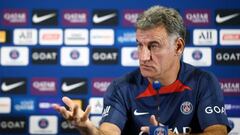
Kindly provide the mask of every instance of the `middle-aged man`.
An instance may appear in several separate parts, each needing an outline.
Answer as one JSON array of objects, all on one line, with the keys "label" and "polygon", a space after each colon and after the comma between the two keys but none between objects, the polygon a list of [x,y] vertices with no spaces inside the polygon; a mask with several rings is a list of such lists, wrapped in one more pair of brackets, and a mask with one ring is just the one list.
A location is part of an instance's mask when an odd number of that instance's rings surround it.
[{"label": "middle-aged man", "polygon": [[185,29],[182,18],[176,10],[160,6],[153,6],[147,10],[137,19],[136,28],[136,38],[138,46],[138,51],[140,67],[134,71],[112,82],[107,91],[104,98],[104,108],[101,122],[99,128],[95,127],[88,117],[90,110],[89,105],[84,112],[67,97],[63,97],[63,101],[71,110],[66,110],[64,106],[54,105],[54,108],[59,112],[79,130],[81,134],[92,135],[135,135],[145,133],[149,133],[149,126],[154,125],[161,125],[162,129],[168,127],[168,134],[186,134],[217,135],[226,135],[230,128],[224,108],[223,97],[218,81],[214,75],[196,68],[181,61],[181,56],[184,49]]}]

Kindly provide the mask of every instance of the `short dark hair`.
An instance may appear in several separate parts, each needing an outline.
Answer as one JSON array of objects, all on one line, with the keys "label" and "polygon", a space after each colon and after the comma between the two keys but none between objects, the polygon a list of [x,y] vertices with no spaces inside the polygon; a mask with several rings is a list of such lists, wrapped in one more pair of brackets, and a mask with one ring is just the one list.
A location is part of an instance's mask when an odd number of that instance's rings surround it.
[{"label": "short dark hair", "polygon": [[175,34],[175,35],[179,36],[185,40],[186,30],[183,20],[180,14],[174,9],[161,6],[154,6],[152,7],[151,7],[145,11],[137,18],[136,27],[138,29],[143,29],[143,30],[156,27],[163,26],[165,27],[169,35]]}]

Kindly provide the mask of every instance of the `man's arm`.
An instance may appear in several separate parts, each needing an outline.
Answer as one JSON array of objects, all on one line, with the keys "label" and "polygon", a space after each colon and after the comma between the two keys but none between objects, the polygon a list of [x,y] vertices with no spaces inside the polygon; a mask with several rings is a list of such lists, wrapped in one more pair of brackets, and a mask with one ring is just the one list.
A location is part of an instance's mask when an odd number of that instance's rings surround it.
[{"label": "man's arm", "polygon": [[109,123],[106,122],[101,124],[99,128],[95,127],[93,123],[89,120],[89,114],[91,110],[92,109],[88,106],[85,111],[84,111],[69,98],[67,97],[63,97],[62,99],[65,104],[71,109],[69,110],[67,110],[64,106],[60,106],[56,104],[53,105],[53,108],[57,111],[68,121],[78,129],[81,134],[82,135],[120,135],[121,133],[120,128],[113,124]]}]

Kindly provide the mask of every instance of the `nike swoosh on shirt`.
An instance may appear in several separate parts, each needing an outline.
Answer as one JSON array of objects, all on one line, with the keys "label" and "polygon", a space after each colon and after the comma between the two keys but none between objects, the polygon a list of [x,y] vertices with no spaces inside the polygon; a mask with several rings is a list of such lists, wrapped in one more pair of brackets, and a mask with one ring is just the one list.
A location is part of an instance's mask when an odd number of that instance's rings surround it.
[{"label": "nike swoosh on shirt", "polygon": [[22,82],[12,83],[14,84],[9,84],[7,85],[4,81],[1,86],[2,91],[6,92],[18,87],[24,84],[26,82],[23,81]]},{"label": "nike swoosh on shirt", "polygon": [[135,116],[137,116],[149,114],[148,112],[137,112],[137,110],[135,110],[134,113]]},{"label": "nike swoosh on shirt", "polygon": [[55,16],[57,14],[53,13],[50,13],[52,14],[42,15],[44,16],[39,16],[36,14],[34,14],[32,19],[34,23],[39,23],[51,18]]},{"label": "nike swoosh on shirt", "polygon": [[220,14],[217,14],[216,19],[217,24],[218,23],[222,23],[234,18],[238,16],[239,14],[240,13],[236,13],[234,14],[229,15],[225,16],[222,16],[221,18]]},{"label": "nike swoosh on shirt", "polygon": [[62,85],[62,91],[64,92],[68,92],[79,87],[83,86],[85,83],[86,82],[81,82],[69,85],[68,86],[66,82],[65,81]]},{"label": "nike swoosh on shirt", "polygon": [[109,19],[114,17],[115,15],[116,17],[116,13],[114,13],[106,15],[99,17],[96,13],[93,17],[93,22],[96,23],[100,23],[105,21]]}]

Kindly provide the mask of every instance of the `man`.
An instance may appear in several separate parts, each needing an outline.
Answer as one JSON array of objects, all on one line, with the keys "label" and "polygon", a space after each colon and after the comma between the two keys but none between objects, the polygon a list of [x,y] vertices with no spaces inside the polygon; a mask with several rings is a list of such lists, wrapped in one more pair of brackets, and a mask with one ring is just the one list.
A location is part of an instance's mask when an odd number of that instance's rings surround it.
[{"label": "man", "polygon": [[180,60],[184,49],[185,28],[181,16],[174,9],[158,6],[154,6],[149,9],[139,16],[136,26],[137,30],[136,35],[139,56],[140,68],[112,82],[104,98],[104,108],[101,122],[99,128],[94,127],[88,117],[90,110],[89,105],[84,112],[68,98],[64,96],[63,102],[70,107],[69,111],[59,105],[54,105],[54,108],[79,129],[82,134],[93,135],[136,135],[140,133],[149,133],[149,126],[153,125],[157,126],[168,127],[169,131],[168,134],[185,134],[222,135],[227,135],[228,122],[226,114],[224,109],[223,96],[216,78],[211,74],[184,63]]}]

